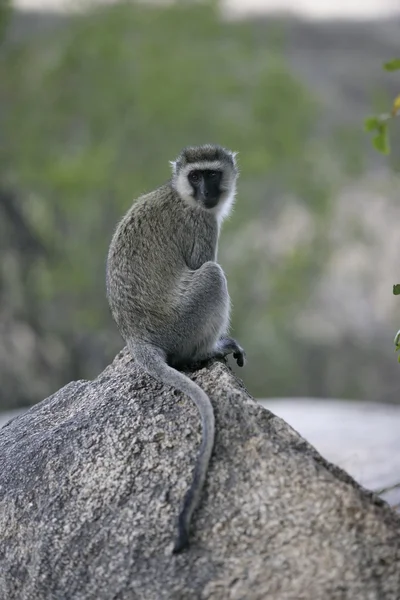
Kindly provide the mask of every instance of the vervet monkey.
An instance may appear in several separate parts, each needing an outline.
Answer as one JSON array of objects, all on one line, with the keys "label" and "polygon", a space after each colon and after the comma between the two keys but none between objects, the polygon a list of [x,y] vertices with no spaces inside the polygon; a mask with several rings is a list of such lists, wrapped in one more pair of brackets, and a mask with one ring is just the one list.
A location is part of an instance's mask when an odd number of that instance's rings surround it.
[{"label": "vervet monkey", "polygon": [[224,357],[231,353],[241,367],[245,362],[245,350],[232,338],[227,336],[229,324],[230,302],[225,274],[217,262],[217,244],[222,220],[229,214],[234,200],[238,173],[234,153],[215,144],[185,148],[172,164],[172,178],[159,188],[140,197],[131,207],[118,225],[110,246],[107,263],[107,295],[113,317],[135,361],[152,376],[189,396],[197,406],[202,422],[203,436],[191,486],[186,495],[178,522],[178,533],[173,550],[176,554],[189,545],[189,528],[193,512],[198,505],[214,443],[214,414],[210,399],[202,389],[178,369],[210,359]]}]

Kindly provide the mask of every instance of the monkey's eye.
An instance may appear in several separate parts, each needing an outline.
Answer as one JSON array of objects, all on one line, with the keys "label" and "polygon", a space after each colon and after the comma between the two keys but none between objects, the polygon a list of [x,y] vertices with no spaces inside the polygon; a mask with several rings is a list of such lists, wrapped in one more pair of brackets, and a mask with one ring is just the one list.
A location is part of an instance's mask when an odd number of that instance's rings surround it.
[{"label": "monkey's eye", "polygon": [[189,173],[189,178],[191,182],[195,183],[199,181],[200,177],[200,175],[198,171],[193,171]]},{"label": "monkey's eye", "polygon": [[210,171],[209,173],[209,177],[212,179],[216,177],[217,176],[217,172],[215,171]]}]

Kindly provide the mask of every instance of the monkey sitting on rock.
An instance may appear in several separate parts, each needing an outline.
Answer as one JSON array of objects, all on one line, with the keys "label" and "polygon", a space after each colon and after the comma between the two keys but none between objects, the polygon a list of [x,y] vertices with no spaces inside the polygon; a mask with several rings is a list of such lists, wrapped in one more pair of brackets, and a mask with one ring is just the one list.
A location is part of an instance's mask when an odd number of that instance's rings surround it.
[{"label": "monkey sitting on rock", "polygon": [[110,245],[107,262],[107,295],[112,315],[135,361],[152,376],[189,396],[197,406],[202,422],[203,435],[191,486],[186,494],[178,522],[178,533],[173,550],[176,554],[189,546],[189,531],[192,515],[199,502],[214,444],[214,414],[210,399],[199,386],[178,369],[216,357],[220,358],[232,353],[239,366],[245,366],[245,352],[235,340],[227,335],[229,326],[230,302],[225,274],[217,261],[217,245],[222,221],[229,214],[235,197],[238,172],[234,153],[217,145],[204,145],[184,149],[172,165],[172,178],[162,186],[138,199],[119,223]]}]

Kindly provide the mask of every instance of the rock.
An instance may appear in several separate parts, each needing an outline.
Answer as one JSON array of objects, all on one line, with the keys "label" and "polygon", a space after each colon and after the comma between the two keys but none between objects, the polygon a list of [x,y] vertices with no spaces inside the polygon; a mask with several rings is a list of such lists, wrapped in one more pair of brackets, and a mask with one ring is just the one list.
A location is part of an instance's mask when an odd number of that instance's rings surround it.
[{"label": "rock", "polygon": [[267,409],[282,418],[294,428],[325,457],[345,470],[363,486],[373,491],[388,490],[380,494],[389,504],[400,509],[400,405],[347,400],[316,398],[297,398],[262,399],[258,401]]},{"label": "rock", "polygon": [[191,375],[210,395],[216,412],[217,430],[216,445],[201,505],[193,521],[192,547],[183,555],[171,556],[178,509],[190,480],[201,433],[197,410],[184,395],[167,389],[140,371],[124,350],[96,380],[73,382],[0,429],[0,600],[220,600],[334,600],[398,600],[400,587],[400,517],[384,501],[359,486],[348,474],[326,461],[286,423],[256,403],[224,364],[219,361]]},{"label": "rock", "polygon": [[28,410],[28,408],[24,408],[22,409],[16,409],[16,410],[0,412],[0,428],[7,424],[9,421],[20,414],[22,414]]}]

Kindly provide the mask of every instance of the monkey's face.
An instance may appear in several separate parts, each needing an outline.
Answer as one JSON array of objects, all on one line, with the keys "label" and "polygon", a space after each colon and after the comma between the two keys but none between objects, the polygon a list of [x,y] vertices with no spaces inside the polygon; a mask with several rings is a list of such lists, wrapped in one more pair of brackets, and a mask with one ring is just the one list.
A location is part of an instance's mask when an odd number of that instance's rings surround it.
[{"label": "monkey's face", "polygon": [[220,146],[207,144],[202,146],[185,147],[176,160],[171,162],[172,170],[171,186],[186,203],[208,211],[215,215],[220,223],[229,213],[235,197],[238,172],[234,153]]},{"label": "monkey's face", "polygon": [[188,180],[192,190],[192,194],[194,199],[206,208],[211,209],[217,206],[221,196],[222,190],[221,191],[222,172],[218,170],[204,169],[205,170],[195,169],[188,172]]}]

